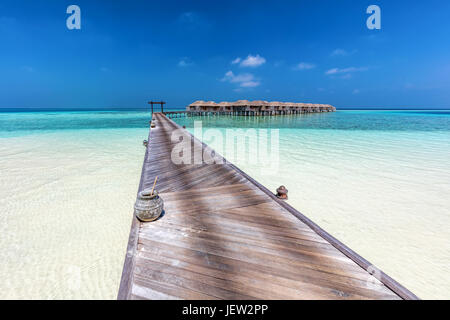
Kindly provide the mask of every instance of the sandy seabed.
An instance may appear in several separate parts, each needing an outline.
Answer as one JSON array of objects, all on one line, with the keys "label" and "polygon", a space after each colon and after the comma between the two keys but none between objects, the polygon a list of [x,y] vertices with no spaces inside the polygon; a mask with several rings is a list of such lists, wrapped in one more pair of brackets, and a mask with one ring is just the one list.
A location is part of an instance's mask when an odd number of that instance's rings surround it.
[{"label": "sandy seabed", "polygon": [[103,130],[88,130],[60,131],[0,139],[0,235],[0,299],[114,299],[117,295],[133,211],[133,206],[138,186],[144,153],[142,141],[148,134],[148,129],[107,129]]}]

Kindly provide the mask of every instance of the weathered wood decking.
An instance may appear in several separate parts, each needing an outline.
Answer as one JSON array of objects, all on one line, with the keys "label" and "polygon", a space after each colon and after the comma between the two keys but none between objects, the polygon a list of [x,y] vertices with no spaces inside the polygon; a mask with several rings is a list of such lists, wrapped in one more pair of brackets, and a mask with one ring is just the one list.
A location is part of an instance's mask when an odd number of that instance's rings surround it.
[{"label": "weathered wood decking", "polygon": [[[157,221],[143,224],[133,219],[127,252],[118,297],[120,299],[400,299],[414,299],[418,297],[381,272],[381,283],[364,270],[371,264],[324,231],[303,215],[271,194],[268,190],[231,164],[176,165],[171,162],[170,155],[174,144],[171,140],[171,133],[180,127],[161,113],[153,115],[156,122],[156,128],[151,129],[139,190],[151,186],[156,175],[158,179],[157,188],[165,204],[165,215]],[[193,146],[197,148],[205,148],[200,141],[194,139]],[[186,137],[192,137],[185,130]]]}]

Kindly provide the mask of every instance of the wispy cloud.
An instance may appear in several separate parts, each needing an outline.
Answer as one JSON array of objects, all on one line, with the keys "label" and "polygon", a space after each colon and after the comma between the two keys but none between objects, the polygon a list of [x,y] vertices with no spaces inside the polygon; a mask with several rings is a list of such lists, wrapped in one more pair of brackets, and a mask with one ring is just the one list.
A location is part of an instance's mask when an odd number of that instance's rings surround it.
[{"label": "wispy cloud", "polygon": [[314,69],[316,67],[315,65],[311,63],[302,62],[298,64],[297,64],[293,69],[298,71]]},{"label": "wispy cloud", "polygon": [[231,64],[239,64],[241,62],[241,58],[239,57],[238,57],[232,61]]},{"label": "wispy cloud", "polygon": [[347,56],[348,54],[348,52],[346,50],[342,49],[336,49],[329,55],[334,56]]},{"label": "wispy cloud", "polygon": [[330,55],[330,56],[335,57],[339,57],[349,56],[355,54],[357,51],[358,50],[348,51],[347,50],[338,48],[339,49],[335,49]]},{"label": "wispy cloud", "polygon": [[244,60],[240,57],[238,57],[231,61],[231,64],[236,65],[234,64],[238,64],[242,67],[254,67],[252,68],[258,67],[266,63],[266,59],[258,54],[257,55],[253,55],[249,54]]},{"label": "wispy cloud", "polygon": [[266,63],[266,59],[258,54],[254,56],[250,54],[244,60],[240,61],[240,66],[243,67],[258,67]]},{"label": "wispy cloud", "polygon": [[250,73],[246,73],[240,74],[235,75],[232,71],[228,71],[225,75],[221,80],[221,81],[226,82],[238,84],[240,87],[245,88],[252,88],[256,87],[260,85],[260,81],[254,77],[254,75]]},{"label": "wispy cloud", "polygon": [[193,63],[189,58],[185,57],[186,58],[183,58],[178,62],[178,66],[181,67],[185,67],[192,66],[193,64]]},{"label": "wispy cloud", "polygon": [[327,75],[348,74],[351,73],[367,71],[368,69],[368,67],[350,67],[348,68],[332,68],[325,72],[326,76]]},{"label": "wispy cloud", "polygon": [[242,87],[247,88],[251,88],[256,87],[260,85],[260,82],[258,81],[245,81],[247,82],[243,82],[239,85]]}]

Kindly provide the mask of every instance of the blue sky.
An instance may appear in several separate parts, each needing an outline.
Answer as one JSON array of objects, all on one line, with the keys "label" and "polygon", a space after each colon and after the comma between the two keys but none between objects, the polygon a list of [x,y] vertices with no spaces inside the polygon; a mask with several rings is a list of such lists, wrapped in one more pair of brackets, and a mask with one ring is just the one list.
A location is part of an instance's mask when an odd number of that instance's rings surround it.
[{"label": "blue sky", "polygon": [[[165,99],[170,107],[182,107],[196,100],[215,100],[260,99],[333,104],[338,107],[420,107],[427,108],[450,107],[450,1],[381,1],[377,0],[303,1],[242,1],[116,1],[42,1],[0,0],[0,108],[38,107],[43,108],[118,107],[144,107],[149,99]],[[81,9],[81,30],[68,30],[66,26],[66,7],[76,3]],[[369,30],[366,26],[366,7],[376,3],[381,9],[381,30]]]}]

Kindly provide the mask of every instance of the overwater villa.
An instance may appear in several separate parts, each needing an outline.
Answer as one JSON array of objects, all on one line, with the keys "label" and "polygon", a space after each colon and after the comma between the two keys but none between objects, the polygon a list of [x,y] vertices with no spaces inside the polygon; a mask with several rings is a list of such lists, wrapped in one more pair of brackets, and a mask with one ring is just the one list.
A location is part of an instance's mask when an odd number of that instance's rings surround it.
[{"label": "overwater villa", "polygon": [[275,101],[271,102],[259,100],[252,101],[244,100],[240,100],[233,102],[223,102],[217,103],[213,101],[206,101],[199,100],[187,106],[186,111],[200,113],[218,113],[244,115],[277,115],[294,114],[318,112],[333,112],[337,110],[334,106],[327,104],[293,103],[295,102],[281,102]]}]

